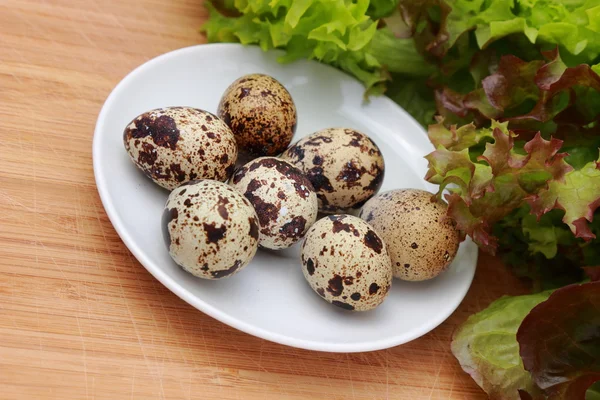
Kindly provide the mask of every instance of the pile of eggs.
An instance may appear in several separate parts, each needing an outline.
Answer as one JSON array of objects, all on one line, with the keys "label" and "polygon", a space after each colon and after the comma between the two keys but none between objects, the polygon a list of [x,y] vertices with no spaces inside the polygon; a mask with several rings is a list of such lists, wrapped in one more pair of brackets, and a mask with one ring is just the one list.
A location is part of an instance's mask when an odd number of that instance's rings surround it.
[{"label": "pile of eggs", "polygon": [[[128,124],[123,135],[126,150],[134,164],[158,185],[170,191],[162,217],[163,236],[171,257],[183,269],[199,278],[218,279],[232,276],[248,265],[259,248],[274,250],[285,249],[301,241],[301,263],[304,276],[312,289],[327,302],[349,310],[362,311],[376,308],[388,295],[394,278],[411,281],[432,279],[446,269],[456,255],[461,235],[446,215],[447,205],[434,199],[431,193],[414,189],[400,189],[378,194],[385,172],[383,155],[374,141],[362,132],[347,128],[327,128],[305,137],[290,146],[297,126],[296,108],[290,94],[281,83],[268,75],[252,74],[239,78],[227,88],[220,101],[217,114],[190,107],[170,107],[152,110],[140,115]],[[250,161],[236,168],[236,162],[243,158]]]}]

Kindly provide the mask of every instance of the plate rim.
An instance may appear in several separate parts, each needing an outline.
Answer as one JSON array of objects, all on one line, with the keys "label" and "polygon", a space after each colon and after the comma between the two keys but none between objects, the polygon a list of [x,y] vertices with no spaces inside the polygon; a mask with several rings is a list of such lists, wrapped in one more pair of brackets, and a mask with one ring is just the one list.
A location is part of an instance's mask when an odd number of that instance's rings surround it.
[{"label": "plate rim", "polygon": [[[446,320],[458,307],[464,299],[473,282],[479,252],[475,252],[474,261],[475,265],[471,270],[468,284],[460,295],[460,300],[452,307],[448,308],[447,312],[440,314],[419,329],[408,334],[396,335],[373,341],[353,343],[327,343],[290,337],[282,334],[273,332],[237,319],[209,304],[197,297],[160,269],[154,267],[152,261],[139,246],[137,246],[119,218],[114,204],[107,188],[103,183],[106,179],[104,172],[100,166],[100,133],[103,129],[107,113],[110,106],[121,93],[127,82],[134,76],[143,70],[151,67],[168,59],[185,53],[198,51],[208,47],[212,49],[224,48],[244,48],[248,47],[235,43],[219,43],[215,44],[201,44],[185,47],[167,52],[150,59],[139,65],[123,77],[106,98],[97,117],[92,144],[92,154],[95,183],[104,209],[113,227],[127,248],[152,276],[177,296],[198,310],[215,319],[236,329],[256,337],[292,347],[316,351],[342,353],[351,353],[381,350],[401,345],[416,339],[430,332]],[[382,100],[392,104],[401,113],[420,129],[424,131],[412,116],[401,107],[386,96],[379,96]],[[476,246],[469,238],[460,246]],[[320,64],[325,67],[346,73],[326,64]],[[283,53],[279,50],[270,50],[274,53]],[[305,60],[309,62],[318,62],[313,60]]]}]

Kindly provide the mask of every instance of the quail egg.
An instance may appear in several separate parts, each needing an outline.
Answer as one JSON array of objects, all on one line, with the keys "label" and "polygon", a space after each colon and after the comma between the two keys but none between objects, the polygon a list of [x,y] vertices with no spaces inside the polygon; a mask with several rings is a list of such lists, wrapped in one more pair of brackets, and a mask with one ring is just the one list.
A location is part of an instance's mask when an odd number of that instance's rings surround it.
[{"label": "quail egg", "polygon": [[270,249],[283,249],[291,246],[301,239],[316,219],[318,212],[317,198],[310,182],[299,170],[287,162],[273,157],[262,157],[252,161],[237,170],[232,177],[232,185],[249,200],[256,210],[259,219],[260,231],[260,246]]},{"label": "quail egg", "polygon": [[385,241],[391,259],[395,277],[410,281],[421,281],[436,277],[449,266],[456,254],[460,243],[460,234],[452,220],[447,217],[447,204],[441,201],[432,201],[434,195],[426,191],[414,189],[399,189],[380,194],[367,202],[361,211],[360,217],[372,225],[380,234],[381,238]]},{"label": "quail egg", "polygon": [[185,270],[198,277],[208,279],[218,279],[230,276],[238,272],[248,264],[254,256],[258,248],[259,230],[258,218],[252,206],[247,199],[225,183],[209,180],[198,180],[189,182],[172,191],[169,196],[162,217],[163,237],[173,260]]},{"label": "quail egg", "polygon": [[359,208],[380,189],[384,175],[384,160],[381,152],[375,143],[366,135],[353,129],[337,128],[329,128],[317,132],[300,140],[283,153],[281,158],[290,162],[304,172],[315,188],[319,202],[319,210],[324,213],[349,212]]},{"label": "quail egg", "polygon": [[348,310],[363,311],[375,308],[383,302],[389,291],[392,283],[392,267],[385,245],[377,233],[364,221],[351,215],[331,215],[317,221],[308,232],[303,243],[301,255],[304,276],[314,291],[327,301],[335,305]]},{"label": "quail egg", "polygon": [[279,154],[285,150],[292,140],[296,128],[297,120],[296,108],[290,94],[280,82],[270,76],[261,74],[250,74],[242,77],[235,81],[227,88],[220,101],[218,108],[218,115],[233,131],[240,149],[254,156],[271,156]]},{"label": "quail egg", "polygon": [[149,177],[157,184],[169,190],[173,189],[185,182],[196,179],[211,179],[226,181],[233,173],[238,154],[235,138],[228,126],[214,115],[206,111],[188,107],[168,107],[153,110],[142,114],[129,123],[124,131],[123,138],[126,150],[133,162]]}]

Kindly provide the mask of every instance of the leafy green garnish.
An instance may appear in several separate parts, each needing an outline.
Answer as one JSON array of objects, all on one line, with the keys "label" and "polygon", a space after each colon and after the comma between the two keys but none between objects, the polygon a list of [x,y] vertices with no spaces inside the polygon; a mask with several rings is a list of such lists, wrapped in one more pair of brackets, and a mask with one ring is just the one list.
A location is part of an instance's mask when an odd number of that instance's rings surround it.
[{"label": "leafy green garnish", "polygon": [[[572,1],[548,0],[404,0],[400,2],[405,9],[408,19],[412,20],[419,39],[426,38],[428,52],[442,58],[459,40],[462,35],[472,31],[478,47],[482,50],[495,42],[508,37],[520,35],[532,44],[545,45],[558,45],[569,53],[574,62],[591,62],[597,58],[600,52],[600,2],[596,0],[576,0]],[[441,17],[428,11],[436,8],[440,10]],[[419,29],[425,25],[429,27]]]},{"label": "leafy green garnish", "polygon": [[518,330],[517,337],[520,347],[520,353],[526,370],[531,371],[534,382],[546,393],[548,400],[573,399],[583,399],[588,388],[595,382],[600,380],[600,281],[578,285],[572,285],[558,289],[544,302],[538,305],[525,317]]},{"label": "leafy green garnish", "polygon": [[[544,140],[539,134],[523,145],[524,155],[515,150],[514,138],[515,134],[507,129],[507,124],[493,123],[490,129],[484,128],[478,131],[473,125],[467,125],[460,128],[453,127],[446,129],[440,124],[430,126],[430,139],[437,149],[425,157],[429,162],[429,170],[426,179],[440,185],[439,195],[452,183],[446,198],[449,204],[448,214],[456,221],[459,228],[471,236],[482,247],[492,252],[496,250],[497,240],[491,233],[493,224],[523,205],[527,199],[546,189],[550,182],[561,182],[572,168],[564,160],[565,154],[557,153],[563,143],[558,139]],[[492,135],[492,142],[485,143],[485,149],[479,154],[469,154],[469,148]]]},{"label": "leafy green garnish", "polygon": [[381,93],[390,79],[389,72],[400,73],[411,76],[428,76],[436,69],[429,65],[417,51],[413,40],[396,38],[388,29],[377,29],[377,21],[372,19],[369,14],[378,15],[391,11],[395,2],[382,0],[370,2],[366,0],[351,1],[347,0],[275,0],[270,2],[261,0],[235,0],[234,7],[241,15],[228,17],[223,15],[210,3],[205,4],[211,14],[209,20],[202,28],[206,33],[209,41],[230,42],[239,42],[243,44],[257,44],[264,50],[279,48],[285,49],[286,54],[280,58],[280,62],[289,62],[302,58],[315,59],[335,66],[353,75],[366,85],[370,93]]},{"label": "leafy green garnish", "polygon": [[455,332],[452,343],[452,351],[464,370],[469,373],[482,389],[493,399],[516,400],[523,398],[557,400],[583,399],[587,389],[587,399],[594,399],[598,385],[589,387],[600,378],[600,282],[572,285],[553,291],[547,291],[531,295],[504,297],[494,302],[481,312],[473,315]]},{"label": "leafy green garnish", "polygon": [[588,400],[600,400],[600,381],[591,386],[586,393],[586,395],[585,399]]},{"label": "leafy green garnish", "polygon": [[[481,87],[465,95],[449,94],[450,89],[444,89],[438,97],[438,106],[460,116],[476,113],[480,119],[502,117],[508,121],[503,124],[491,122],[491,128],[476,128],[473,124],[447,128],[442,123],[429,126],[430,138],[437,150],[427,156],[430,167],[426,179],[440,185],[440,193],[450,184],[454,184],[448,196],[450,216],[457,221],[459,228],[471,236],[484,249],[495,252],[497,238],[491,234],[494,225],[512,212],[528,203],[538,217],[554,209],[561,209],[565,211],[563,220],[571,229],[575,237],[591,240],[596,237],[588,226],[600,204],[600,163],[597,149],[588,145],[597,141],[594,128],[586,128],[600,116],[600,107],[589,107],[590,97],[600,94],[600,77],[586,65],[567,67],[556,51],[545,53],[549,62],[538,60],[526,62],[512,56],[504,56],[500,59],[497,71],[481,80]],[[549,226],[545,231],[536,226],[529,217],[524,228],[536,250],[550,258],[555,256],[557,250],[551,239],[557,232]],[[561,151],[564,141],[555,138],[543,139],[539,132],[527,141],[518,141],[534,128],[543,129],[547,122],[555,123],[554,133],[565,136],[568,148],[575,149],[571,158],[566,158],[569,154]],[[485,150],[478,144],[482,137],[490,138],[492,142],[485,145]],[[519,115],[527,101],[531,101],[530,109]],[[590,137],[576,144],[578,137]],[[508,125],[515,126],[515,131],[508,131]],[[585,99],[578,102],[580,93]],[[576,169],[565,161],[572,162]]]},{"label": "leafy green garnish", "polygon": [[548,298],[550,292],[544,292],[531,295],[501,298],[482,311],[473,315],[455,332],[452,343],[452,352],[459,361],[462,367],[491,398],[502,400],[519,400],[519,390],[535,393],[536,387],[529,373],[524,369],[522,361],[519,355],[519,345],[516,339],[516,334],[523,319],[534,307]]}]

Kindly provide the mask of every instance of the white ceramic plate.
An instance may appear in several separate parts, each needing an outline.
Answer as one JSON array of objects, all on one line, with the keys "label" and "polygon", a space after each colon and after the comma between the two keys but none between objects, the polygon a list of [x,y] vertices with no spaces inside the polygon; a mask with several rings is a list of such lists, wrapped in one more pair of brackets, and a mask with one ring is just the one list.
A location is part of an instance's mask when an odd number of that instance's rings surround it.
[{"label": "white ceramic plate", "polygon": [[190,47],[164,54],[140,66],[123,79],[108,97],[98,118],[93,143],[93,160],[97,186],[107,214],[121,238],[137,259],[163,284],[184,300],[205,313],[237,329],[268,340],[306,349],[336,352],[370,351],[399,345],[423,335],[444,321],[462,301],[472,281],[477,257],[477,247],[471,242],[463,243],[454,262],[448,270],[436,279],[427,282],[411,283],[395,280],[389,296],[381,306],[370,312],[352,313],[328,304],[312,291],[304,280],[299,261],[299,246],[279,252],[259,252],[249,266],[231,278],[218,281],[200,280],[185,272],[172,261],[162,240],[160,223],[162,211],[168,193],[151,182],[135,167],[124,150],[122,133],[127,123],[140,113],[159,107],[180,105],[191,106],[215,112],[221,95],[230,83],[244,74],[257,72],[272,75],[286,86],[296,103],[299,120],[295,140],[322,128],[340,126],[356,128],[370,135],[384,152],[386,171],[382,191],[397,188],[421,188],[436,190],[421,179],[427,169],[423,156],[433,150],[423,130],[407,113],[386,97],[372,98],[368,105],[363,102],[364,87],[340,71],[313,61],[301,61],[286,65],[276,63],[277,52],[263,53],[259,48],[228,44]]}]

